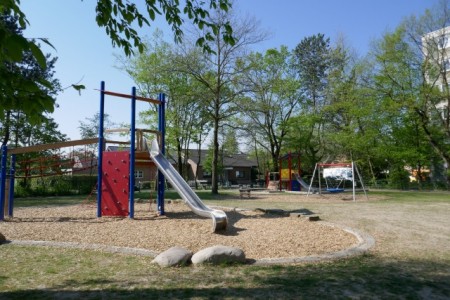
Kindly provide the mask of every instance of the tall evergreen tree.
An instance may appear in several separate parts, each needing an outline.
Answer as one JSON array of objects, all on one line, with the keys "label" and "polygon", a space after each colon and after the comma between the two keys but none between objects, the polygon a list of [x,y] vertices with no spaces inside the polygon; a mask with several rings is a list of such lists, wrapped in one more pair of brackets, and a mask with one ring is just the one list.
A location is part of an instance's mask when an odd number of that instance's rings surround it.
[{"label": "tall evergreen tree", "polygon": [[302,90],[307,98],[312,111],[317,112],[324,104],[325,96],[324,94],[327,82],[327,77],[331,62],[330,51],[330,39],[319,33],[305,38],[297,45],[294,51],[297,61],[296,65],[302,86]]}]

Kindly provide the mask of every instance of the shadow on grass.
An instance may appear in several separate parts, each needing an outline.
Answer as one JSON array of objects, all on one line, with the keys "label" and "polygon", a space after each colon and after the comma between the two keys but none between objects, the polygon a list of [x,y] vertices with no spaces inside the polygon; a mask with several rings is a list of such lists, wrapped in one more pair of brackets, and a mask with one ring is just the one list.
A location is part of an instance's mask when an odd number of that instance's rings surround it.
[{"label": "shadow on grass", "polygon": [[450,276],[449,261],[443,262],[417,261],[419,260],[389,261],[369,255],[364,256],[339,261],[289,266],[269,266],[265,267],[249,266],[182,268],[175,272],[171,269],[160,269],[154,274],[145,275],[150,280],[141,280],[135,277],[119,280],[108,278],[87,279],[82,281],[68,279],[50,288],[0,293],[0,299],[62,299],[135,299],[139,298],[152,299],[184,299],[188,298],[205,299],[277,299],[324,298],[341,299],[345,298],[370,299],[448,299],[450,295]]}]

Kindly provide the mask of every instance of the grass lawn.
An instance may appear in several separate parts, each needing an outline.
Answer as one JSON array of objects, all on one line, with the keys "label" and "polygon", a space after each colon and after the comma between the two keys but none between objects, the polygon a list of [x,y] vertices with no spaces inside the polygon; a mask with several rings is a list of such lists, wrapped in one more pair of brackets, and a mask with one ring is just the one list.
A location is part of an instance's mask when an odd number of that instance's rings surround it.
[{"label": "grass lawn", "polygon": [[[206,266],[163,269],[150,264],[151,258],[84,250],[21,246],[4,244],[0,246],[0,299],[53,299],[57,298],[74,299],[134,299],[138,298],[155,299],[257,299],[300,299],[304,298],[359,299],[450,299],[450,194],[442,192],[408,192],[379,191],[369,193],[377,201],[347,202],[301,202],[302,207],[318,213],[323,220],[355,228],[370,234],[376,239],[376,246],[366,255],[343,260],[306,264],[279,266],[226,266],[210,267]],[[207,192],[198,193],[206,204],[236,207],[298,209],[300,204],[291,201],[275,202],[259,201],[257,197],[247,200],[240,200],[236,192],[228,191],[217,197]],[[21,199],[16,200],[16,207],[34,205],[58,205],[80,203],[85,197],[67,197],[69,198]],[[136,193],[136,199],[154,199],[154,193]],[[167,200],[180,198],[173,192],[167,192]]]}]

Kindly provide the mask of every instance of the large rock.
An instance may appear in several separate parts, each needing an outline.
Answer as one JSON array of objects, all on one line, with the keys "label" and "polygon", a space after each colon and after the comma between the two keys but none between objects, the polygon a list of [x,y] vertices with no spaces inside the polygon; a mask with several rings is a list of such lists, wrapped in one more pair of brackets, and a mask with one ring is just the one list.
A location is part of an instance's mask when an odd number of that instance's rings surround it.
[{"label": "large rock", "polygon": [[218,265],[216,264],[244,263],[246,260],[244,251],[238,248],[226,246],[218,245],[203,249],[196,253],[192,256],[191,260],[193,264],[201,264],[205,263]]},{"label": "large rock", "polygon": [[1,233],[0,234],[0,244],[6,241],[6,240],[5,236]]},{"label": "large rock", "polygon": [[186,249],[179,247],[173,247],[161,253],[157,256],[156,256],[152,262],[153,263],[157,263],[159,266],[164,267],[180,266],[185,265],[188,263],[193,254],[192,252]]}]

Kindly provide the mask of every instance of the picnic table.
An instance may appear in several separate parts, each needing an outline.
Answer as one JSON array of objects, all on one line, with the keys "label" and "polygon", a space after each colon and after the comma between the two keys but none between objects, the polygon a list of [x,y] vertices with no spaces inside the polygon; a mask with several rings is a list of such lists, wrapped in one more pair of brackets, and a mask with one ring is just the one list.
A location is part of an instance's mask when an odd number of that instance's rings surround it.
[{"label": "picnic table", "polygon": [[239,188],[240,196],[241,199],[245,197],[246,196],[248,198],[252,197],[251,196],[251,189],[249,188],[241,188],[240,190]]}]

